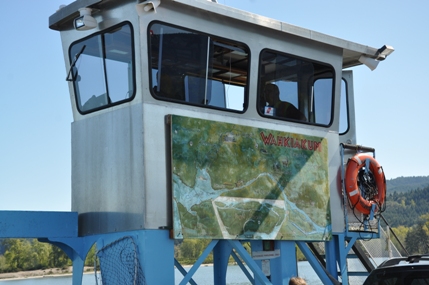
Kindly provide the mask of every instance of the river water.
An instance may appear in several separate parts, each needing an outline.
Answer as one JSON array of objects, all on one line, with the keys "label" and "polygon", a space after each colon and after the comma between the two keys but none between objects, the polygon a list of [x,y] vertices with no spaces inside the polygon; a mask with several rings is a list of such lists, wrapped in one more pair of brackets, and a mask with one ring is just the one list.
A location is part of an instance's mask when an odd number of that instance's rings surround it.
[{"label": "river water", "polygon": [[[49,276],[47,277],[32,278],[20,279],[16,279],[0,281],[0,285],[72,285],[72,276]],[[227,273],[227,285],[251,285],[250,282],[241,270],[239,266],[229,266]],[[300,276],[305,278],[308,284],[315,285],[321,285],[323,284],[309,264],[308,262],[298,262],[298,271]],[[193,278],[198,285],[213,285],[213,266],[201,266],[194,275]],[[96,282],[94,274],[84,274],[82,285],[95,285]],[[180,272],[176,268],[175,273],[175,285],[178,285],[183,278]]]}]

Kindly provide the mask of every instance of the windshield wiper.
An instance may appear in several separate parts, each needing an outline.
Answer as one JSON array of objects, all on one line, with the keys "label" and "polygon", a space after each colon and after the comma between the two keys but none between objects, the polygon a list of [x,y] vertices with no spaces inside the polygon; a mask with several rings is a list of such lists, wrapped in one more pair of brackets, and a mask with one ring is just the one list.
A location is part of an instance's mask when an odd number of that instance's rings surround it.
[{"label": "windshield wiper", "polygon": [[66,78],[66,81],[75,81],[76,79],[77,78],[73,75],[72,71],[76,64],[76,63],[80,56],[83,52],[86,47],[86,45],[83,45],[80,51],[76,54],[74,59],[72,63],[68,72],[68,74]]}]

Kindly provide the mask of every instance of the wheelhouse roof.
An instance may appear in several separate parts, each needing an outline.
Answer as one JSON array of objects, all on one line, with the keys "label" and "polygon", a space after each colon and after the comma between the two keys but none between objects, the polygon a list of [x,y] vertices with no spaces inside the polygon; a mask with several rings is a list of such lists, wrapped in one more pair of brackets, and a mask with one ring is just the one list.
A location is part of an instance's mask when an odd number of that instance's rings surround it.
[{"label": "wheelhouse roof", "polygon": [[[167,2],[174,2],[189,6],[222,16],[231,18],[252,24],[261,26],[282,32],[286,34],[291,35],[323,44],[329,45],[343,50],[343,68],[350,67],[363,64],[358,59],[363,55],[372,58],[377,58],[377,53],[379,49],[356,43],[300,27],[286,23],[273,19],[230,7],[205,0],[160,0]],[[118,0],[77,0],[67,6],[60,9],[49,18],[49,28],[60,31],[66,29],[72,28],[72,20],[79,16],[78,8],[87,7],[100,10],[108,3],[111,3]]]}]

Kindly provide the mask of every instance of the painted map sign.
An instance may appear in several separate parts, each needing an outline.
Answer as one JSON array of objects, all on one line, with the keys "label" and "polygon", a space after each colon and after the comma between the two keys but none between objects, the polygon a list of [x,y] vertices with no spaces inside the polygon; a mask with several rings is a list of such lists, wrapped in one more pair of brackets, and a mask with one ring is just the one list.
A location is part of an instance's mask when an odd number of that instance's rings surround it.
[{"label": "painted map sign", "polygon": [[171,115],[172,175],[174,238],[247,239],[306,240],[318,241],[329,240],[331,236],[331,225],[329,201],[330,194],[328,178],[327,140],[323,138],[237,125],[179,116]]}]

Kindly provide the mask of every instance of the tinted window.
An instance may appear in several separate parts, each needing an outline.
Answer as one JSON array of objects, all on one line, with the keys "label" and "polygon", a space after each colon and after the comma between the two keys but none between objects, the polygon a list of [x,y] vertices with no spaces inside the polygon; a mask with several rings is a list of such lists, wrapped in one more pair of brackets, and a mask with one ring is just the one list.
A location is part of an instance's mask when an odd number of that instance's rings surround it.
[{"label": "tinted window", "polygon": [[328,65],[269,50],[263,50],[260,57],[259,80],[258,110],[261,115],[271,118],[305,122],[328,126],[332,122],[333,84],[334,71],[332,67]]},{"label": "tinted window", "polygon": [[152,93],[155,98],[180,103],[240,111],[244,111],[247,86],[248,82],[248,68],[249,52],[248,47],[240,43],[203,34],[178,27],[154,22],[149,28],[150,61]]}]

